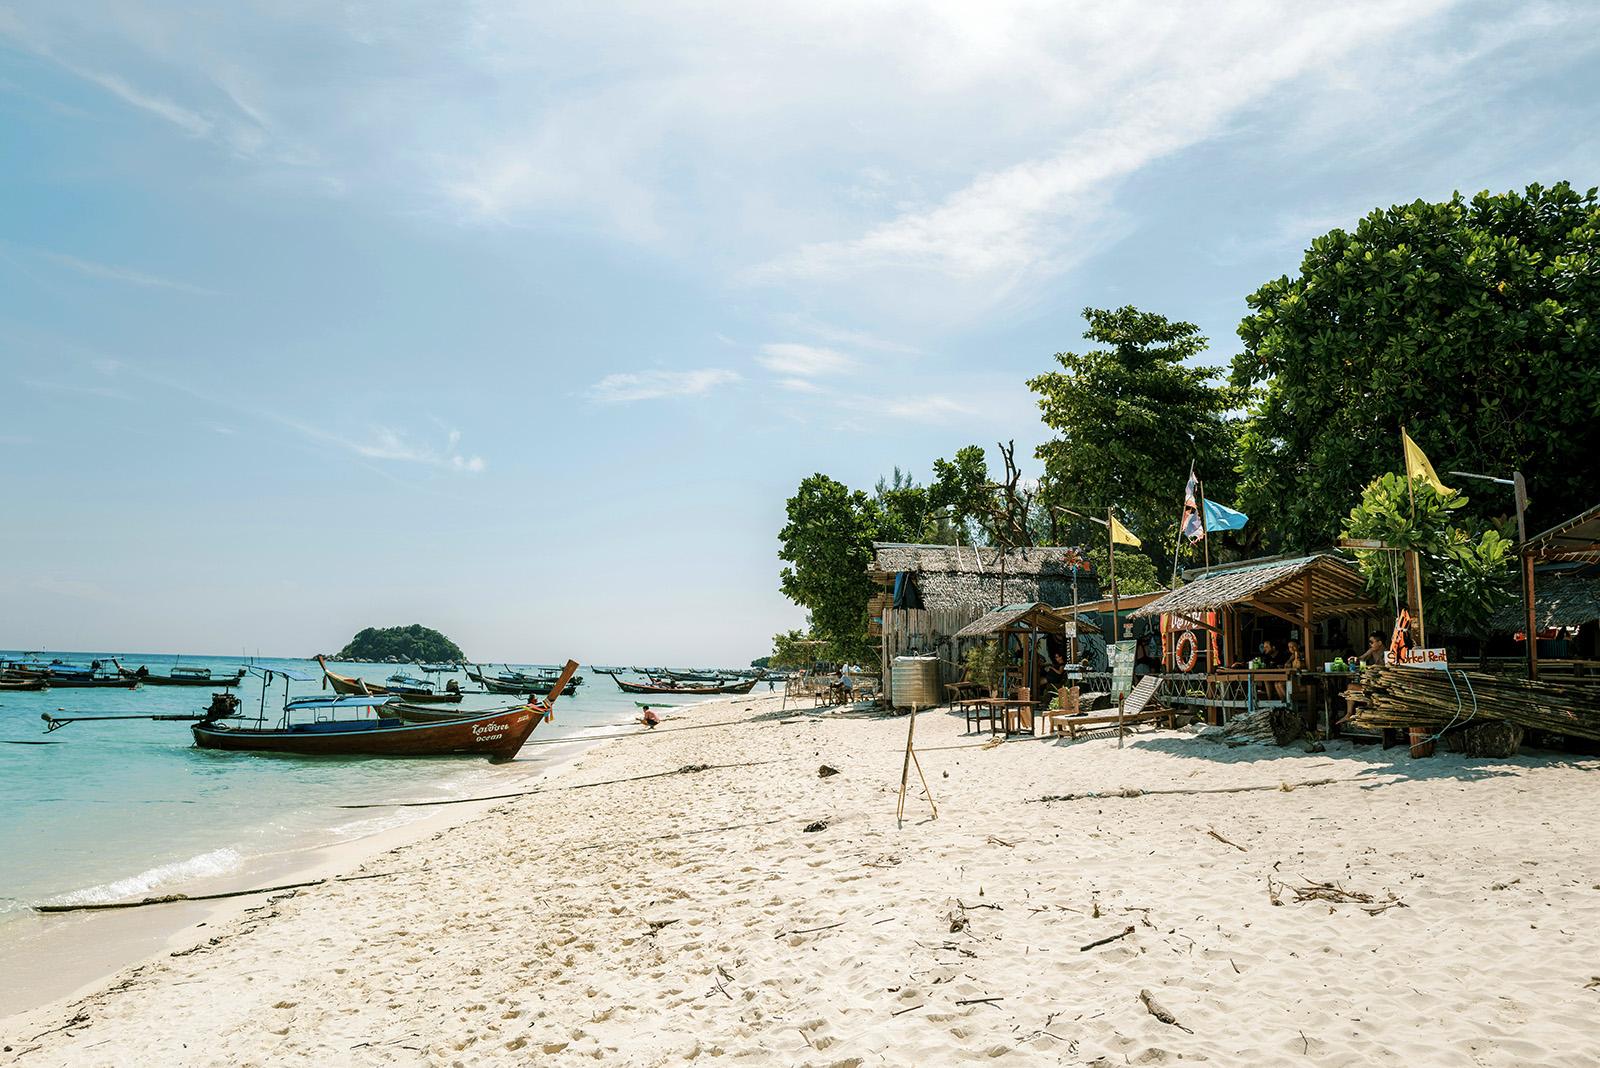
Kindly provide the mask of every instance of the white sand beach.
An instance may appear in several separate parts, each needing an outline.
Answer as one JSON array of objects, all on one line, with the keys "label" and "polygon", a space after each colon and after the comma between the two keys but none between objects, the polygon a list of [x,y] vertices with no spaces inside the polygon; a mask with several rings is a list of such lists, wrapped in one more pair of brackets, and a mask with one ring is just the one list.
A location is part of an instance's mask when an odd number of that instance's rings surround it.
[{"label": "white sand beach", "polygon": [[[107,979],[92,992],[2,1022],[0,1065],[689,1064],[925,1065],[976,1062],[1076,1064],[1596,1065],[1600,1053],[1600,760],[1551,753],[1487,761],[1332,743],[1320,754],[1256,744],[1234,749],[1184,732],[1146,731],[1125,740],[1019,741],[988,748],[946,712],[919,716],[916,740],[939,814],[914,790],[901,828],[894,817],[907,720],[780,712],[775,696],[708,704],[680,713],[654,733],[604,743],[542,782],[538,794],[504,801],[469,822],[367,860],[359,872],[392,876],[326,885],[262,901],[229,922],[191,929],[185,944]],[[1141,992],[1177,1022],[1156,1018]]]}]

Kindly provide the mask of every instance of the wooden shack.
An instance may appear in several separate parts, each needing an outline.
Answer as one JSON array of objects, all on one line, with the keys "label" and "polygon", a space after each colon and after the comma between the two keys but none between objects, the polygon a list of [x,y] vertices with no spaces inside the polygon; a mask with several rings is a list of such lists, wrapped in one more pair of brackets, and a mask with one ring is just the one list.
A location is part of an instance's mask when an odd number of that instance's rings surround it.
[{"label": "wooden shack", "polygon": [[1160,618],[1163,636],[1163,658],[1169,674],[1194,683],[1173,701],[1205,708],[1213,722],[1224,722],[1231,710],[1288,705],[1297,679],[1278,666],[1250,667],[1264,641],[1271,641],[1282,650],[1290,640],[1300,641],[1308,675],[1318,675],[1326,659],[1362,650],[1367,634],[1385,632],[1378,605],[1367,595],[1364,577],[1348,559],[1330,552],[1252,560],[1185,573],[1185,585],[1130,612],[1131,618]]},{"label": "wooden shack", "polygon": [[987,547],[890,543],[874,543],[872,573],[882,590],[869,609],[874,632],[882,636],[882,675],[889,700],[893,659],[901,655],[935,655],[940,658],[944,683],[958,680],[964,640],[957,641],[958,631],[1003,605],[1040,602],[1058,606],[1073,604],[1075,579],[1079,599],[1090,602],[1101,595],[1095,575],[1075,562],[1088,557],[1088,551],[1066,547],[1038,547],[1005,551]]}]

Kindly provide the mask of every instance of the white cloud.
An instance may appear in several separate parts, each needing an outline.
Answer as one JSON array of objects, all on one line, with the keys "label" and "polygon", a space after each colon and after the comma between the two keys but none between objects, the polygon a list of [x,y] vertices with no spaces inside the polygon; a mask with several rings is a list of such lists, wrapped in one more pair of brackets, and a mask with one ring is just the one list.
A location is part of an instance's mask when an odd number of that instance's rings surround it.
[{"label": "white cloud", "polygon": [[974,409],[949,397],[938,395],[916,397],[902,397],[873,405],[872,410],[887,417],[906,421],[936,423],[953,418],[974,415]]},{"label": "white cloud", "polygon": [[778,387],[791,392],[809,394],[819,394],[824,392],[823,388],[806,379],[798,378],[782,378],[777,381]]},{"label": "white cloud", "polygon": [[442,445],[416,439],[395,428],[379,425],[371,428],[366,438],[357,439],[334,433],[313,425],[268,412],[263,414],[311,440],[343,449],[365,459],[417,465],[442,470],[473,474],[482,473],[488,464],[480,455],[463,455],[459,449],[460,431],[449,431]]},{"label": "white cloud", "polygon": [[111,280],[144,287],[165,289],[201,296],[215,296],[217,291],[160,276],[53,252],[40,252],[45,259],[89,277]]},{"label": "white cloud", "polygon": [[[306,176],[314,189],[366,199],[409,217],[486,227],[559,225],[639,242],[723,281],[752,281],[842,320],[940,325],[1024,302],[1128,230],[1132,214],[1117,201],[1129,181],[1193,148],[1260,126],[1270,130],[1279,168],[1386,137],[1391,106],[1424,79],[1438,100],[1478,100],[1466,77],[1496,59],[1462,40],[1501,42],[1507,21],[1522,38],[1592,40],[1583,6],[1542,5],[1520,20],[1463,0],[1339,0],[1311,6],[1252,0],[1205,4],[1107,4],[1100,0],[837,4],[719,0],[684,7],[625,0],[599,7],[484,0],[418,15],[403,5],[298,5],[288,14],[243,3],[210,20],[138,0],[16,0],[0,13],[0,33],[190,136],[260,164],[264,173]],[[882,351],[851,330],[812,335],[850,352]]]},{"label": "white cloud", "polygon": [[855,360],[833,349],[797,343],[771,343],[762,346],[756,359],[759,364],[777,374],[792,378],[804,378],[848,373],[856,368]]},{"label": "white cloud", "polygon": [[739,381],[741,377],[731,369],[707,368],[685,371],[655,371],[614,373],[606,375],[588,389],[590,399],[606,404],[629,403],[647,400],[704,395],[717,388]]}]

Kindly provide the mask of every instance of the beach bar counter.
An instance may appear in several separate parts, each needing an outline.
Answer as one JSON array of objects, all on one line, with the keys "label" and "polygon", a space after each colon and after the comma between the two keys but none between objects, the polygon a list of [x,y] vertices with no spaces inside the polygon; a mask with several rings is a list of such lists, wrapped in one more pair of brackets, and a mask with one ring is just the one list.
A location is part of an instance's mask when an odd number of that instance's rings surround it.
[{"label": "beach bar counter", "polygon": [[[1331,551],[1301,556],[1268,558],[1186,571],[1182,586],[1131,611],[1132,618],[1159,619],[1167,672],[1161,695],[1166,705],[1194,708],[1216,725],[1241,711],[1294,709],[1297,702],[1318,719],[1326,735],[1335,732],[1337,689],[1354,674],[1324,670],[1328,663],[1362,650],[1369,634],[1386,634],[1378,605],[1366,593],[1365,579],[1349,560]],[[1290,641],[1300,642],[1303,662],[1298,669],[1263,662],[1262,649],[1265,642],[1285,651]]]}]

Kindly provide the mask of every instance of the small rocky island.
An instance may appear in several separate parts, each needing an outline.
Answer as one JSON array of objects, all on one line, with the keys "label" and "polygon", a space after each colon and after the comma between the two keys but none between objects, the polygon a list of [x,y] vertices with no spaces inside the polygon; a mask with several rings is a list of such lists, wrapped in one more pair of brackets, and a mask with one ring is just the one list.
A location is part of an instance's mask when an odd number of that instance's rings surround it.
[{"label": "small rocky island", "polygon": [[358,632],[347,645],[331,659],[342,661],[377,662],[464,662],[466,658],[459,646],[438,631],[418,624],[383,628],[368,627]]}]

